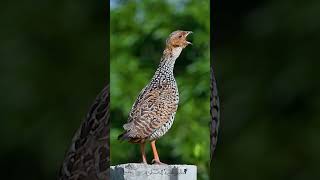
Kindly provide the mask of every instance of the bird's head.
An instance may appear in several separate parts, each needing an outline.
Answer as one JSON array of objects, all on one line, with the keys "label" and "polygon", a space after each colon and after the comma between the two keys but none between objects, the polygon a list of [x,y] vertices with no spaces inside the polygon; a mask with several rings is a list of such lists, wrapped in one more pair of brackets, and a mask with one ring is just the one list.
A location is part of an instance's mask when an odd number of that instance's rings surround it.
[{"label": "bird's head", "polygon": [[179,30],[172,32],[169,36],[166,41],[166,46],[168,47],[175,48],[179,47],[181,48],[185,48],[187,45],[192,44],[192,43],[186,40],[187,36],[193,32],[191,31],[186,31]]}]

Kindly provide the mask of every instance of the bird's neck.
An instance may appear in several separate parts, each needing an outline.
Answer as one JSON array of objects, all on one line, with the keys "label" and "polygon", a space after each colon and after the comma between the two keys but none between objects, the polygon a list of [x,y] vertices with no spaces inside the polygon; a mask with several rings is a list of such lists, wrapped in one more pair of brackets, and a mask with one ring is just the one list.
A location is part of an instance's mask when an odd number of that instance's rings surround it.
[{"label": "bird's neck", "polygon": [[161,59],[160,64],[158,68],[158,71],[164,72],[163,71],[171,73],[173,73],[174,65],[176,60],[179,56],[182,50],[182,47],[169,47],[167,46],[163,52],[163,55]]}]

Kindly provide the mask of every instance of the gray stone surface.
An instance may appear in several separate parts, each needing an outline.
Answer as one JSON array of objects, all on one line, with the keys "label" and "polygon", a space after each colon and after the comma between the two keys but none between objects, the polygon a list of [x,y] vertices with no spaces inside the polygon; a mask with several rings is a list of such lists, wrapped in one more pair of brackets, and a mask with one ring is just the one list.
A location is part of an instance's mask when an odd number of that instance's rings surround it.
[{"label": "gray stone surface", "polygon": [[111,166],[110,171],[111,180],[196,180],[197,178],[197,167],[193,165],[148,165],[140,163],[130,163],[126,164],[122,164],[114,166]]}]

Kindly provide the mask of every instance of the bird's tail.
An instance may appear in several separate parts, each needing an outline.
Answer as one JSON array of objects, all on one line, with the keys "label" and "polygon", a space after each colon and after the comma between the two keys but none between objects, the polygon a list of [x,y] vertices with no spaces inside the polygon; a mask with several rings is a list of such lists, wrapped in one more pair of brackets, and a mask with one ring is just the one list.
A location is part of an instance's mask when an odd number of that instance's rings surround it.
[{"label": "bird's tail", "polygon": [[122,141],[126,141],[125,140],[131,143],[135,143],[133,144],[140,143],[144,143],[145,141],[145,139],[144,138],[132,137],[131,133],[130,135],[130,130],[128,131],[126,131],[122,133],[118,136],[118,140]]},{"label": "bird's tail", "polygon": [[129,136],[127,131],[125,131],[119,135],[117,139],[121,141],[128,140],[129,140]]}]

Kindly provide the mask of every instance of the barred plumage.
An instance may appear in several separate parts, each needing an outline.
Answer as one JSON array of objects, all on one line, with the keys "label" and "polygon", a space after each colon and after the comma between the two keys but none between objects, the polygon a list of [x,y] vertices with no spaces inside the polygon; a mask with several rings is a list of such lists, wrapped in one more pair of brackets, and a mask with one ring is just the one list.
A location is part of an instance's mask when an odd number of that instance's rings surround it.
[{"label": "barred plumage", "polygon": [[218,93],[217,89],[216,80],[214,74],[213,68],[211,66],[211,83],[210,90],[211,88],[210,105],[211,122],[210,125],[210,139],[211,145],[210,149],[211,155],[210,153],[211,161],[212,161],[217,142],[218,130],[220,122],[220,106]]},{"label": "barred plumage", "polygon": [[161,134],[155,132],[160,129],[162,129],[162,125],[167,124],[165,123],[171,119],[174,119],[174,115],[176,111],[178,106],[179,96],[177,86],[173,74],[173,69],[168,71],[166,70],[165,65],[160,65],[154,76],[149,84],[143,90],[140,94],[137,100],[134,104],[128,118],[128,123],[124,125],[124,128],[127,132],[127,136],[133,140],[129,139],[129,141],[137,143],[142,143],[147,140],[152,140],[160,138],[161,136],[156,137],[155,134]]},{"label": "barred plumage", "polygon": [[[171,127],[178,107],[179,97],[178,88],[173,73],[174,65],[181,52],[190,42],[186,41],[186,37],[192,32],[188,31],[176,31],[171,33],[166,42],[166,47],[164,51],[159,65],[152,79],[145,88],[141,91],[132,107],[131,111],[129,114],[128,122],[123,126],[125,132],[119,135],[118,139],[123,140],[127,140],[132,143],[137,143],[142,144],[142,151],[144,151],[144,143],[150,140],[154,151],[155,159],[155,163],[161,163],[156,152],[154,141],[158,139],[166,133]],[[146,163],[144,152],[142,152],[143,160]]]},{"label": "barred plumage", "polygon": [[62,165],[59,172],[58,179],[61,180],[71,180],[88,179],[92,180],[109,179],[108,170],[110,162],[109,155],[109,88],[108,84],[101,92],[97,97],[95,101],[91,107],[85,119],[78,130],[75,134],[73,138],[72,143],[66,155]]}]

